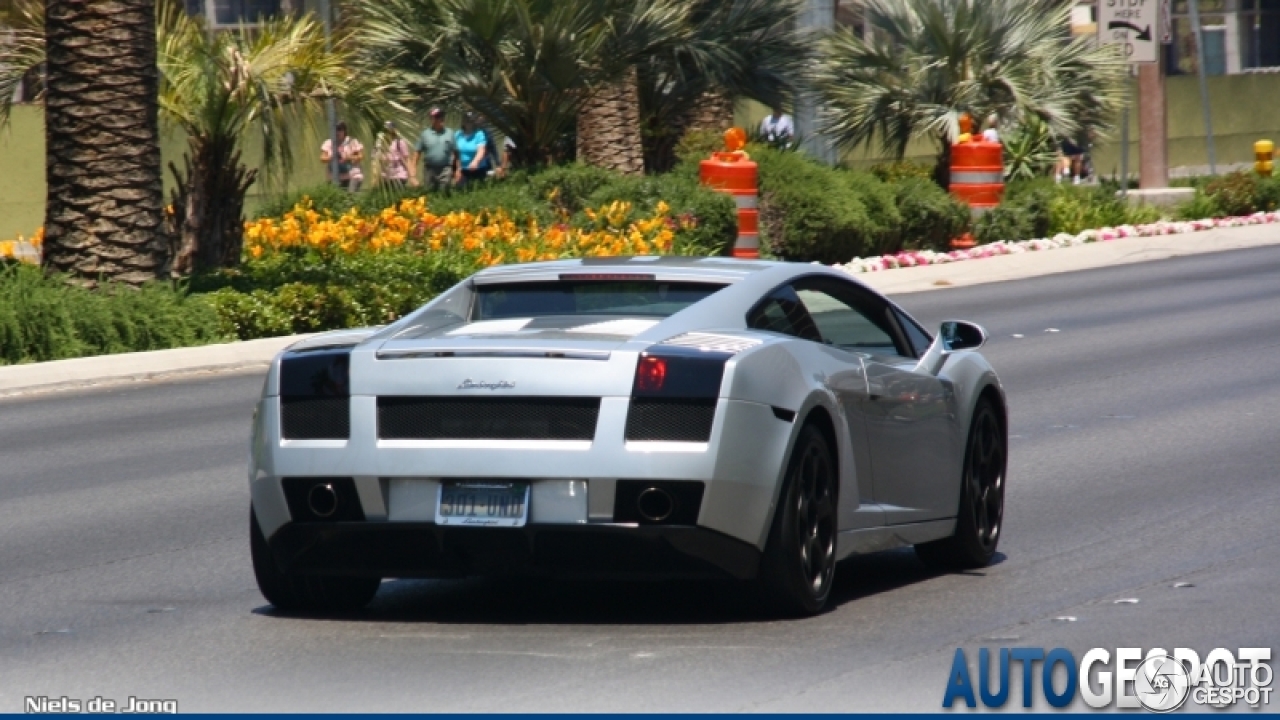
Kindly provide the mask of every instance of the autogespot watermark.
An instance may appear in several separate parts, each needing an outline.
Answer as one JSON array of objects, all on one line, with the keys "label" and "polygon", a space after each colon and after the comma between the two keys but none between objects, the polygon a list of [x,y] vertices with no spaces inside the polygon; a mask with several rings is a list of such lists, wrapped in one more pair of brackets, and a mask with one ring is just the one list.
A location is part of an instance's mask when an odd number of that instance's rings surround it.
[{"label": "autogespot watermark", "polygon": [[1021,666],[1021,703],[1024,708],[1033,707],[1037,689],[1052,708],[1066,708],[1078,697],[1088,708],[1141,708],[1160,713],[1173,711],[1188,703],[1220,709],[1243,704],[1257,710],[1270,704],[1273,676],[1271,648],[1214,649],[1202,660],[1196,651],[1179,647],[1170,652],[1160,647],[1143,652],[1142,648],[1089,649],[1078,663],[1069,649],[1020,648],[979,649],[975,673],[963,648],[956,649],[941,706],[950,708],[959,701],[974,709],[979,701],[987,708],[1004,708],[1015,692],[1010,680],[1011,666]]},{"label": "autogespot watermark", "polygon": [[24,700],[24,712],[30,714],[51,714],[88,713],[93,714],[116,713],[139,714],[178,714],[178,701],[174,699],[147,699],[130,696],[123,700],[117,700],[98,696],[88,699],[71,698],[66,696],[55,697],[49,696],[26,696]]}]

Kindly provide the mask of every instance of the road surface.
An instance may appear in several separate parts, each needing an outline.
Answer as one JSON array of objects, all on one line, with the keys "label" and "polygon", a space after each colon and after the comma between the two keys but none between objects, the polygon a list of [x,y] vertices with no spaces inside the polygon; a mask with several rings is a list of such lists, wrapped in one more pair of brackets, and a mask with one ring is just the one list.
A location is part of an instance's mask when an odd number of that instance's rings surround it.
[{"label": "road surface", "polygon": [[246,439],[260,376],[230,375],[2,400],[0,419],[0,711],[21,712],[25,696],[177,699],[180,710],[626,711],[938,710],[955,648],[1067,646],[1078,660],[1091,647],[1213,647],[1280,646],[1275,599],[1280,593],[1280,419],[1280,248],[1263,248],[902,296],[898,300],[929,326],[954,315],[982,322],[994,337],[986,350],[1009,392],[1012,434],[1006,529],[998,565],[965,575],[932,575],[907,550],[853,559],[839,566],[831,611],[807,620],[770,621],[732,587],[714,584],[608,584],[513,581],[387,581],[369,610],[348,618],[300,619],[275,615],[256,590],[248,557]]}]

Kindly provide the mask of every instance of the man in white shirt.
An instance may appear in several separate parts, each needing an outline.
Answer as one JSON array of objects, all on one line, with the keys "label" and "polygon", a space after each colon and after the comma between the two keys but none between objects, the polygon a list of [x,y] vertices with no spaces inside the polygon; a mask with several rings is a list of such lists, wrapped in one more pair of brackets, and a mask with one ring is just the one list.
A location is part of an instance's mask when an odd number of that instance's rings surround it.
[{"label": "man in white shirt", "polygon": [[769,144],[789,147],[795,133],[794,125],[792,117],[784,113],[780,106],[775,106],[771,115],[765,117],[760,126],[760,133]]}]

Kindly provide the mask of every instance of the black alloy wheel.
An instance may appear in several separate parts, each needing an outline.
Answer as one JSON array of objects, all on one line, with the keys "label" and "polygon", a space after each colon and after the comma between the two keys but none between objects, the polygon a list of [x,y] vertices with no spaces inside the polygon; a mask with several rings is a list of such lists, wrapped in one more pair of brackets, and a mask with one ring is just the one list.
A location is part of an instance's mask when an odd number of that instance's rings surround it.
[{"label": "black alloy wheel", "polygon": [[968,437],[962,477],[962,485],[954,535],[948,538],[915,546],[917,553],[926,564],[942,569],[970,569],[988,566],[994,556],[1002,532],[1007,456],[1007,437],[1005,427],[993,403],[983,398],[975,410]]},{"label": "black alloy wheel", "polygon": [[801,430],[790,459],[779,506],[776,511],[762,563],[762,579],[767,596],[780,611],[789,615],[813,615],[823,610],[829,596],[835,572],[837,523],[836,516],[837,475],[833,452],[826,439],[814,426],[808,425]]}]

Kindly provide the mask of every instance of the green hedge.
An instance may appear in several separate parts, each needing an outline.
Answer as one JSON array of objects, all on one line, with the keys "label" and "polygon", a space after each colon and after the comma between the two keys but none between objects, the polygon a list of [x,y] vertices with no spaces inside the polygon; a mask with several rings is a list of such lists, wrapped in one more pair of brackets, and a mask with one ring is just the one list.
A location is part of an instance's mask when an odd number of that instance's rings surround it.
[{"label": "green hedge", "polygon": [[1,263],[0,268],[0,365],[190,346],[231,340],[233,335],[223,332],[216,309],[203,298],[175,291],[165,285],[156,284],[137,289],[110,286],[93,291],[69,284],[59,277],[46,277],[39,268],[15,263]]},{"label": "green hedge", "polygon": [[1131,206],[1117,195],[1114,188],[1108,185],[1082,186],[1057,183],[1047,177],[1034,180],[1009,183],[1001,204],[981,217],[974,225],[974,238],[981,243],[1022,240],[1052,236],[1060,233],[1077,234],[1087,229],[1153,222],[1161,217],[1157,208]]},{"label": "green hedge", "polygon": [[906,249],[946,249],[952,239],[961,236],[969,226],[969,210],[926,177],[915,164],[902,163],[880,166],[868,172],[829,168],[799,153],[784,152],[761,146],[750,146],[749,152],[760,168],[762,239],[773,254],[784,258],[829,263],[846,262],[854,257],[893,253]]}]

